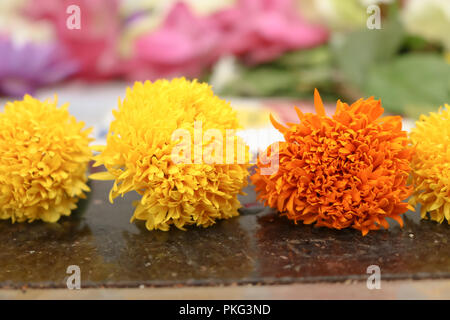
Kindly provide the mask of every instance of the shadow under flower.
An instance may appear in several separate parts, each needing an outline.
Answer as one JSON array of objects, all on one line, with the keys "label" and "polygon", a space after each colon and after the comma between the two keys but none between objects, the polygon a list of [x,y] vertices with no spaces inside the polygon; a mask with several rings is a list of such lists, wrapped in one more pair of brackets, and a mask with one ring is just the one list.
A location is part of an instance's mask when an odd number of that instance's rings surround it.
[{"label": "shadow under flower", "polygon": [[447,226],[417,219],[418,213],[408,212],[404,217],[404,227],[400,228],[398,224],[386,230],[374,231],[363,237],[359,231],[351,229],[336,230],[299,223],[297,225],[273,212],[258,217],[259,228],[256,233],[258,258],[261,276],[266,277],[284,278],[297,281],[343,281],[349,279],[368,279],[367,268],[371,265],[378,265],[381,269],[382,277],[391,279],[408,278],[421,278],[450,277],[450,249],[448,245],[450,230]]}]

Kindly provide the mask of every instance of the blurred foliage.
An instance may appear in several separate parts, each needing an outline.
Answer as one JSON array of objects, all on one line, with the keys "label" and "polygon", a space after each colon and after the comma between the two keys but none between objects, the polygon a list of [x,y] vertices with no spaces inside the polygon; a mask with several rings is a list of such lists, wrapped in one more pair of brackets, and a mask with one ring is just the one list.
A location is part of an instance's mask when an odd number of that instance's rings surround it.
[{"label": "blurred foliage", "polygon": [[428,48],[436,49],[420,37],[407,35],[400,24],[394,18],[390,21],[384,24],[383,29],[358,31],[347,35],[344,40],[335,46],[334,55],[336,59],[336,64],[341,80],[347,87],[351,86],[354,90],[345,90],[354,100],[358,95],[381,97],[384,108],[392,113],[399,113],[416,118],[419,114],[434,110],[450,100],[450,65],[446,63],[441,53]]},{"label": "blurred foliage", "polygon": [[342,39],[337,39],[333,52],[337,65],[342,77],[342,81],[354,86],[358,87],[365,82],[368,71],[372,65],[382,63],[388,61],[394,57],[399,50],[402,44],[404,34],[401,25],[395,21],[385,25],[383,29],[376,30],[371,30],[367,29],[350,33]]},{"label": "blurred foliage", "polygon": [[411,117],[417,118],[420,114],[435,111],[440,106],[450,101],[450,65],[445,62],[441,55],[430,53],[422,53],[418,54],[408,54],[397,57],[391,61],[384,64],[374,64],[369,70],[363,91],[366,95],[373,95],[377,98],[382,98],[383,106],[388,110],[392,112],[404,114]]},{"label": "blurred foliage", "polygon": [[280,96],[302,98],[309,98],[315,87],[318,88],[325,97],[333,94],[333,73],[332,58],[328,46],[322,46],[317,48],[306,50],[290,52],[285,54],[275,61],[251,67],[247,67],[242,65],[239,67],[240,73],[235,80],[227,84],[223,90],[222,94],[229,95],[256,96],[266,97],[269,96]]},{"label": "blurred foliage", "polygon": [[226,85],[223,93],[230,95],[259,96],[280,96],[310,99],[314,88],[318,88],[325,99],[334,100],[339,97],[350,103],[358,98],[372,96],[381,100],[385,109],[389,112],[416,118],[421,114],[436,110],[441,106],[450,101],[450,65],[445,59],[444,48],[428,41],[420,36],[407,33],[398,18],[395,6],[382,22],[382,29],[374,30],[365,29],[344,33],[335,33],[329,45],[307,50],[291,52],[272,62],[256,66],[239,65],[238,75]]}]

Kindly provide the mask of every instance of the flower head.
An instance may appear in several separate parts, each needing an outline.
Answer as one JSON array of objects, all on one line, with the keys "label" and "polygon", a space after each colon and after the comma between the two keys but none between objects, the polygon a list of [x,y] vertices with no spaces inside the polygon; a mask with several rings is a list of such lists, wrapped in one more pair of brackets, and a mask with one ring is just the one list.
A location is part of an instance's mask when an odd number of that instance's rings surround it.
[{"label": "flower head", "polygon": [[449,30],[450,26],[450,2],[446,0],[431,0],[427,1],[415,0],[405,1],[405,6],[401,13],[401,18],[407,31],[413,34],[421,36],[429,41],[441,44],[448,50],[450,50],[450,34],[445,30]]},{"label": "flower head", "polygon": [[348,32],[355,30],[359,30],[366,27],[367,11],[370,4],[374,4],[381,3],[374,0],[348,0],[344,1],[338,0],[302,0],[296,2],[299,3],[300,9],[307,14],[309,19],[320,22],[325,25],[333,31]]},{"label": "flower head", "polygon": [[323,27],[309,23],[298,14],[294,0],[238,0],[236,5],[228,9],[222,10],[210,17],[220,28],[222,35],[222,46],[221,51],[241,57],[249,64],[257,64],[273,60],[285,52],[291,50],[298,50],[317,46],[326,42],[328,38],[328,33]]},{"label": "flower head", "polygon": [[68,216],[75,207],[79,198],[85,198],[84,192],[88,191],[86,171],[88,163],[91,157],[91,152],[88,145],[91,140],[88,136],[91,130],[84,130],[84,122],[78,122],[67,110],[67,104],[57,109],[57,101],[38,101],[27,94],[22,101],[7,102],[4,112],[0,113],[0,151],[2,155],[0,159],[0,219],[10,219],[14,222],[34,221],[40,219],[47,222],[55,222],[62,216]]},{"label": "flower head", "polygon": [[0,54],[2,58],[0,61],[0,94],[4,94],[12,96],[21,96],[26,93],[31,93],[38,87],[60,81],[74,73],[77,69],[77,65],[74,61],[68,60],[65,51],[59,46],[55,44],[28,42],[22,45],[15,44],[9,37],[0,37]]},{"label": "flower head", "polygon": [[414,187],[414,192],[410,202],[412,205],[421,204],[421,215],[425,220],[428,212],[432,220],[442,223],[446,219],[450,223],[450,123],[450,107],[445,104],[445,110],[441,110],[437,113],[432,113],[428,116],[422,115],[410,135],[415,151],[411,162],[412,172],[412,180]]},{"label": "flower head", "polygon": [[134,50],[135,52],[132,61],[130,62],[131,76],[138,80],[143,78],[152,80],[157,78],[178,76],[199,77],[205,69],[213,64],[217,59],[219,55],[218,49],[221,39],[218,29],[214,21],[201,16],[196,15],[186,4],[180,2],[173,6],[162,24],[157,30],[148,32],[138,37],[135,43]]},{"label": "flower head", "polygon": [[[287,128],[272,120],[275,127],[284,135],[285,141],[279,143],[278,149],[279,165],[278,170],[270,175],[262,175],[261,170],[264,166],[259,159],[256,172],[251,178],[261,199],[272,208],[276,208],[291,220],[338,229],[350,227],[360,230],[364,236],[370,230],[378,230],[381,226],[388,228],[387,217],[395,219],[402,225],[401,215],[411,207],[403,201],[411,194],[411,188],[406,183],[410,168],[409,163],[412,151],[408,146],[407,133],[401,129],[402,125],[400,116],[381,117],[383,110],[381,102],[370,98],[366,100],[361,99],[350,105],[338,101],[335,114],[331,117],[326,116],[319,94],[315,90],[315,105],[317,114],[304,114],[296,108],[301,123],[291,124]],[[270,158],[275,155],[268,153]]]},{"label": "flower head", "polygon": [[[229,104],[215,96],[207,84],[194,81],[190,82],[183,78],[178,78],[171,81],[164,80],[140,82],[136,82],[132,89],[128,89],[125,98],[114,113],[115,120],[111,123],[106,146],[99,148],[100,154],[95,156],[96,166],[104,165],[108,171],[92,174],[91,179],[115,180],[110,193],[110,202],[116,197],[134,190],[142,196],[141,200],[135,203],[136,207],[132,220],[145,220],[147,230],[157,229],[167,231],[172,224],[181,229],[186,225],[209,226],[215,223],[215,219],[224,219],[238,215],[239,202],[236,197],[247,184],[248,165],[228,162],[209,164],[196,159],[196,150],[199,145],[194,143],[191,153],[185,152],[187,162],[173,162],[173,149],[180,144],[179,138],[173,139],[174,132],[182,129],[188,136],[188,146],[196,139],[195,123],[202,122],[203,131],[211,129],[224,134],[226,130],[236,129],[238,125],[237,117]],[[201,147],[203,151],[210,146],[211,140],[204,137]]]},{"label": "flower head", "polygon": [[[91,80],[107,79],[124,74],[124,62],[119,54],[118,45],[121,29],[121,24],[119,12],[120,0],[29,0],[24,11],[31,17],[38,20],[44,20],[50,22],[54,28],[58,41],[67,51],[71,60],[75,60],[79,66],[77,76]],[[67,24],[78,20],[80,28],[69,28]],[[69,11],[75,6],[79,7],[79,19],[71,19],[76,17],[75,11]]]}]

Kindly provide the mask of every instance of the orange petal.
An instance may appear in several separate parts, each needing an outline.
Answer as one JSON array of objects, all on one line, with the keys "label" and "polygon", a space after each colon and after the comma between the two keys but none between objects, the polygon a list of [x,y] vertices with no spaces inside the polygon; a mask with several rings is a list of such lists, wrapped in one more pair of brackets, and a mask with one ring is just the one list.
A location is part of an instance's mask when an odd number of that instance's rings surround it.
[{"label": "orange petal", "polygon": [[288,128],[287,128],[283,126],[279,123],[273,118],[272,114],[270,114],[270,120],[273,126],[282,133],[284,134],[287,130],[288,132]]},{"label": "orange petal", "polygon": [[400,224],[400,227],[403,227],[403,220],[401,216],[399,215],[395,215],[397,216],[391,216],[390,218],[394,219],[396,221]]},{"label": "orange petal", "polygon": [[316,111],[317,114],[321,116],[326,116],[324,106],[321,98],[319,93],[317,89],[315,89],[314,92],[314,103]]},{"label": "orange petal", "polygon": [[304,118],[304,114],[302,112],[298,107],[294,106],[294,108],[297,114],[299,119],[302,120]]},{"label": "orange petal", "polygon": [[389,224],[383,217],[380,221],[380,224],[386,229],[390,228],[389,227]]}]

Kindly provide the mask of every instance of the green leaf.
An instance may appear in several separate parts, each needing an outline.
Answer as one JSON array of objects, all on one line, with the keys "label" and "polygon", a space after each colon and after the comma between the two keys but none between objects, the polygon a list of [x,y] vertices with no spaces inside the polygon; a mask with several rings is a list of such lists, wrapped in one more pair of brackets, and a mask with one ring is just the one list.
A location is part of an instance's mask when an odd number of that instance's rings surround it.
[{"label": "green leaf", "polygon": [[244,71],[240,78],[229,84],[225,89],[225,94],[241,95],[248,96],[260,96],[283,95],[292,88],[294,83],[296,83],[295,74],[271,67],[256,67]]},{"label": "green leaf", "polygon": [[338,39],[335,44],[334,51],[336,62],[342,74],[344,81],[354,86],[359,87],[365,82],[367,71],[375,64],[384,61],[389,61],[399,50],[403,42],[404,34],[401,26],[398,21],[395,20],[382,23],[382,29],[376,29],[372,30],[366,29],[362,31],[358,31],[347,35],[342,39]]},{"label": "green leaf", "polygon": [[317,48],[295,51],[287,53],[275,60],[268,63],[250,67],[241,65],[238,77],[231,82],[227,84],[221,94],[227,95],[260,96],[262,97],[273,96],[296,97],[297,98],[310,97],[315,87],[326,93],[331,91],[333,69],[331,63],[330,54],[328,46],[323,46]]},{"label": "green leaf", "polygon": [[328,46],[321,46],[316,48],[305,50],[298,50],[289,52],[283,55],[279,58],[271,63],[275,65],[286,68],[296,68],[314,67],[320,65],[327,65],[331,63],[331,56],[330,51]]},{"label": "green leaf", "polygon": [[365,86],[363,88],[365,95],[381,99],[384,107],[389,111],[397,113],[401,113],[413,117],[418,117],[421,113],[425,113],[437,110],[439,106],[450,102],[450,65],[445,62],[442,56],[434,54],[410,54],[402,56],[388,63],[375,65],[370,68]]}]

